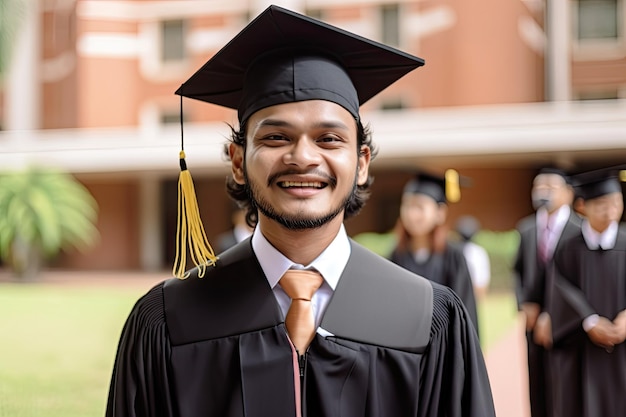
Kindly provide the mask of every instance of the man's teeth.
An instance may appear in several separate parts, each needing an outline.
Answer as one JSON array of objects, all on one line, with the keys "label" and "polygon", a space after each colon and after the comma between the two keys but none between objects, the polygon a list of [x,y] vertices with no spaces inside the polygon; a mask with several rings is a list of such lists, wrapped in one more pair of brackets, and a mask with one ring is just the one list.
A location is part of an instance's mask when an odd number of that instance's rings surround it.
[{"label": "man's teeth", "polygon": [[324,185],[320,182],[305,182],[287,181],[283,181],[281,184],[282,188],[297,187],[322,188],[323,186]]}]

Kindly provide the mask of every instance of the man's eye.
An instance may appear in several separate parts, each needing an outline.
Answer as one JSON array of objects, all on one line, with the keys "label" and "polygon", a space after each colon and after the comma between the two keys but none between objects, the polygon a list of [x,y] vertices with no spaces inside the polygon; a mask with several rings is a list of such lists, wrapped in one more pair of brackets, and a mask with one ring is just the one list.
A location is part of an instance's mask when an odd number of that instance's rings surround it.
[{"label": "man's eye", "polygon": [[337,142],[341,142],[341,139],[337,137],[333,136],[325,136],[318,139],[319,142],[328,143]]},{"label": "man's eye", "polygon": [[282,135],[269,135],[262,138],[263,141],[271,142],[282,141],[288,141],[288,138]]}]

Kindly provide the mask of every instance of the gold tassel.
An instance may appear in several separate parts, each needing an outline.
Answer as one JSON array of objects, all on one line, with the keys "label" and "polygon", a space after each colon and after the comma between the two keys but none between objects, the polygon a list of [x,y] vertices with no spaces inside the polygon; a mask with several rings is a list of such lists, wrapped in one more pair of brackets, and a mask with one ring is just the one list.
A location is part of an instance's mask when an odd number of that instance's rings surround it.
[{"label": "gold tassel", "polygon": [[448,169],[445,173],[445,188],[446,198],[449,202],[454,203],[459,202],[461,197],[460,186],[460,182],[459,175],[457,171],[452,169]]},{"label": "gold tassel", "polygon": [[206,272],[206,267],[214,265],[218,259],[209,243],[201,220],[193,182],[191,175],[186,165],[185,156],[184,151],[180,151],[180,160],[181,170],[178,183],[178,211],[176,241],[176,256],[173,268],[173,272],[174,276],[180,279],[184,279],[189,276],[189,272],[186,272],[187,244],[189,247],[189,254],[193,262],[198,268],[198,277],[202,278]]}]

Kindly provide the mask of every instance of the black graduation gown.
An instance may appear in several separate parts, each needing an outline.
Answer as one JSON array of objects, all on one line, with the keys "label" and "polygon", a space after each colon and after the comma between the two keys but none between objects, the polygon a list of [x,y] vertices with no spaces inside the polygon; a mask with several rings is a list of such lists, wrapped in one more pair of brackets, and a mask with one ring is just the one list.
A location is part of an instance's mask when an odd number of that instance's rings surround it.
[{"label": "black graduation gown", "polygon": [[[542,310],[546,310],[545,300],[546,294],[551,291],[552,284],[546,274],[546,266],[538,258],[537,238],[536,213],[522,219],[517,226],[520,237],[519,245],[513,268],[516,296],[518,305],[527,302],[537,303]],[[532,417],[545,417],[551,415],[551,377],[549,369],[551,365],[550,354],[541,346],[534,343],[532,331],[526,333],[528,363],[530,407]],[[580,232],[580,218],[572,211],[557,242],[553,253],[559,250],[565,241]]]},{"label": "black graduation gown", "polygon": [[[200,279],[193,275],[186,280],[169,280],[156,286],[138,301],[124,326],[113,372],[106,413],[108,417],[162,416],[193,417],[203,416],[236,417],[295,417],[293,352],[287,337],[280,308],[247,239],[222,255],[216,267],[208,269],[205,277]],[[450,290],[413,275],[351,241],[352,253],[322,320],[321,327],[335,335],[326,337],[316,335],[306,353],[301,380],[303,417],[448,416],[495,416],[489,382],[477,337],[459,300]]]},{"label": "black graduation gown", "polygon": [[402,252],[396,249],[392,253],[390,257],[391,261],[414,273],[419,275],[439,284],[445,285],[453,290],[460,297],[468,312],[471,320],[478,335],[478,319],[476,301],[470,274],[464,254],[461,246],[451,242],[447,242],[444,252],[440,254],[431,254],[428,260],[422,263],[417,263],[412,253],[408,252]]},{"label": "black graduation gown", "polygon": [[626,307],[626,230],[621,229],[614,248],[610,250],[589,250],[581,233],[568,240],[555,256],[555,279],[554,294],[550,301],[550,311],[552,318],[554,344],[555,410],[557,416],[578,417],[623,417],[626,412],[626,343],[618,344],[611,353],[592,343],[582,328],[582,320],[592,314],[597,314],[612,320]]}]

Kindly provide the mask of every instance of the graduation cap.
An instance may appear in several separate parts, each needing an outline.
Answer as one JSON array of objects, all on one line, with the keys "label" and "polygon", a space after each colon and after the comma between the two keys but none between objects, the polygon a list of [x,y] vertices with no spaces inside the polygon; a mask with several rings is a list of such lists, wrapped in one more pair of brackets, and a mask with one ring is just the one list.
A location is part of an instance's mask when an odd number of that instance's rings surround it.
[{"label": "graduation cap", "polygon": [[574,185],[577,189],[580,196],[585,200],[591,200],[609,194],[617,192],[622,193],[621,182],[626,182],[626,164],[619,165],[581,173],[573,176]]},{"label": "graduation cap", "polygon": [[402,193],[417,194],[423,194],[432,198],[438,203],[455,203],[459,201],[461,196],[460,187],[468,184],[468,179],[464,177],[460,177],[457,171],[452,169],[448,169],[443,176],[440,176],[421,171],[415,174],[413,178],[407,182]]},{"label": "graduation cap", "polygon": [[[187,97],[238,110],[239,125],[243,126],[249,117],[259,110],[273,105],[310,100],[325,100],[338,104],[351,113],[355,120],[360,120],[359,107],[398,79],[424,64],[424,60],[390,47],[283,8],[272,5],[260,14],[177,89],[176,94],[181,96],[181,128],[182,124],[182,98]],[[214,264],[217,259],[207,240],[199,217],[193,184],[185,162],[184,147],[180,153],[181,175],[179,181],[179,210],[174,275],[185,278],[186,244],[190,246],[191,259],[200,269],[199,275],[203,276],[206,265]]]},{"label": "graduation cap", "polygon": [[272,5],[250,23],[185,82],[181,85],[176,94],[238,110],[239,123],[245,122],[250,115],[264,107],[291,102],[319,99],[334,102],[347,109],[358,120],[358,107],[413,69],[424,65],[424,60],[380,43],[365,38],[292,11]]}]

